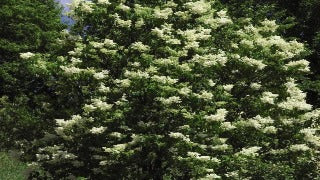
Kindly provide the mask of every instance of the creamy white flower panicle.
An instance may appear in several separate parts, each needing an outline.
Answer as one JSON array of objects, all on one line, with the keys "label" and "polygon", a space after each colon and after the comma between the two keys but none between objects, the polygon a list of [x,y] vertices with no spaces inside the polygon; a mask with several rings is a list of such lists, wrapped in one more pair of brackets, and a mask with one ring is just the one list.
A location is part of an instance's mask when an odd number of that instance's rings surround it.
[{"label": "creamy white flower panicle", "polygon": [[198,0],[200,1],[190,2],[186,3],[185,6],[191,13],[196,14],[203,14],[207,12],[211,9],[211,5],[210,3],[205,1],[206,0]]},{"label": "creamy white flower panicle", "polygon": [[289,149],[294,152],[302,151],[306,151],[310,150],[310,146],[309,148],[306,144],[294,144],[296,145],[291,145]]},{"label": "creamy white flower panicle", "polygon": [[164,19],[169,19],[167,18],[173,14],[173,12],[171,8],[167,8],[163,9],[156,8],[154,11],[154,16],[155,18]]},{"label": "creamy white flower panicle", "polygon": [[299,133],[304,134],[304,140],[316,146],[320,147],[320,136],[315,134],[317,133],[316,132],[320,130],[319,128],[315,129],[317,128],[306,128],[299,131],[301,132]]},{"label": "creamy white flower panicle", "polygon": [[78,68],[73,66],[69,67],[65,66],[60,66],[60,67],[65,73],[66,74],[68,75],[77,74],[84,71],[83,70],[83,69]]},{"label": "creamy white flower panicle", "polygon": [[93,134],[100,134],[104,132],[107,128],[105,127],[99,126],[101,127],[94,127],[89,131]]},{"label": "creamy white flower panicle", "polygon": [[244,57],[240,60],[243,60],[241,61],[251,66],[253,66],[257,68],[259,70],[261,70],[265,68],[267,66],[262,62],[260,61],[262,60],[257,60],[252,58]]},{"label": "creamy white flower panicle", "polygon": [[204,118],[209,122],[220,122],[224,121],[226,116],[228,112],[226,109],[218,109],[215,115],[208,115],[210,116],[206,115]]},{"label": "creamy white flower panicle", "polygon": [[172,79],[171,77],[167,76],[161,76],[155,75],[151,77],[151,79],[159,83],[168,84],[174,84],[178,82],[178,79]]},{"label": "creamy white flower panicle", "polygon": [[274,104],[274,100],[279,96],[278,94],[274,94],[271,92],[263,92],[262,95],[262,97],[260,98],[263,103]]},{"label": "creamy white flower panicle", "polygon": [[247,148],[242,148],[242,150],[236,154],[238,154],[238,155],[253,156],[257,156],[259,155],[258,151],[262,148],[261,147],[255,146]]},{"label": "creamy white flower panicle", "polygon": [[120,3],[118,6],[118,8],[122,10],[123,11],[128,12],[126,11],[130,11],[131,8],[130,7],[125,5],[126,4]]},{"label": "creamy white flower panicle", "polygon": [[97,3],[100,4],[104,4],[109,5],[112,4],[108,1],[110,0],[98,0]]},{"label": "creamy white flower panicle", "polygon": [[183,134],[179,132],[171,132],[170,131],[169,136],[176,139],[180,139],[186,142],[191,142],[191,141],[188,136],[186,136]]},{"label": "creamy white flower panicle", "polygon": [[298,68],[299,71],[305,72],[309,72],[310,70],[309,66],[310,62],[306,60],[301,60],[297,61],[291,61],[284,66],[285,69],[287,70],[291,68]]},{"label": "creamy white flower panicle", "polygon": [[297,86],[294,79],[290,78],[288,81],[285,85],[287,89],[287,93],[289,94],[289,97],[287,97],[286,101],[284,101],[278,104],[279,107],[284,109],[291,110],[297,109],[298,110],[311,110],[313,105],[307,104],[305,99],[306,97],[306,93],[302,92]]},{"label": "creamy white flower panicle", "polygon": [[150,50],[150,47],[146,45],[145,45],[141,42],[136,42],[132,44],[131,47],[132,49],[142,52],[146,52]]},{"label": "creamy white flower panicle", "polygon": [[223,85],[224,90],[228,92],[232,92],[231,91],[234,86],[233,84],[225,84],[227,85]]},{"label": "creamy white flower panicle", "polygon": [[132,23],[132,21],[130,20],[124,20],[120,18],[119,14],[116,13],[114,16],[116,24],[120,27],[126,28],[130,28]]},{"label": "creamy white flower panicle", "polygon": [[279,25],[277,25],[275,20],[271,20],[265,19],[265,20],[261,22],[261,26],[262,25],[259,29],[259,31],[270,32],[275,32],[279,27]]},{"label": "creamy white flower panicle", "polygon": [[162,97],[156,98],[156,100],[161,102],[162,104],[167,105],[176,104],[181,103],[181,101],[180,97],[176,96],[171,96],[173,97],[165,98]]},{"label": "creamy white flower panicle", "polygon": [[219,54],[211,54],[203,55],[201,56],[197,54],[192,58],[192,62],[197,62],[204,66],[205,67],[210,67],[214,66],[218,64],[223,65],[225,65],[228,59],[225,55],[224,51]]},{"label": "creamy white flower panicle", "polygon": [[30,52],[25,52],[27,53],[20,53],[20,58],[24,59],[28,59],[35,56],[35,54]]},{"label": "creamy white flower panicle", "polygon": [[255,90],[259,90],[260,89],[262,85],[259,83],[252,83],[251,82],[250,87]]},{"label": "creamy white flower panicle", "polygon": [[103,71],[94,73],[93,77],[96,79],[101,80],[102,79],[106,79],[104,78],[108,77],[109,71],[107,70],[101,70]]}]

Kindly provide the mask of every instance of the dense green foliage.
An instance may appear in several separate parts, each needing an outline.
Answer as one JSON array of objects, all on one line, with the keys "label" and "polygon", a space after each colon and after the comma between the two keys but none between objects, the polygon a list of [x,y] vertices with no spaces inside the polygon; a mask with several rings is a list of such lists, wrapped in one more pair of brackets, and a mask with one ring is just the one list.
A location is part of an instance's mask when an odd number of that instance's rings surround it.
[{"label": "dense green foliage", "polygon": [[[0,4],[0,17],[6,19],[0,26],[0,82],[0,148],[18,148],[23,159],[37,168],[29,175],[31,179],[213,179],[320,179],[320,152],[319,121],[320,111],[318,107],[317,61],[319,54],[319,26],[316,8],[319,1],[304,0],[300,1],[224,0],[120,0],[74,0],[69,15],[76,21],[70,32],[61,30],[66,26],[60,24],[61,8],[52,0],[2,0]],[[0,154],[4,163],[8,162],[7,156]],[[310,93],[308,102],[305,90]]]},{"label": "dense green foliage", "polygon": [[49,50],[51,45],[56,39],[58,36],[60,31],[66,27],[60,23],[60,14],[61,10],[54,0],[1,0],[0,5],[0,20],[1,18],[0,27],[0,63],[7,61],[14,60],[19,57],[19,53],[28,51],[35,52],[45,52]]},{"label": "dense green foliage", "polygon": [[269,1],[261,0],[223,0],[221,1],[227,5],[231,14],[236,17],[250,17],[257,21],[263,20],[266,15],[269,18],[274,19],[282,25],[281,34],[288,38],[294,37],[307,44],[307,46],[312,52],[306,58],[311,63],[310,65],[312,74],[308,75],[308,81],[307,79],[302,82],[304,90],[308,91],[308,96],[307,100],[316,107],[320,107],[320,42],[320,0],[267,0]]},{"label": "dense green foliage", "polygon": [[[66,55],[60,58],[63,83],[80,84],[82,96],[85,103],[81,111],[66,119],[57,119],[56,133],[38,142],[40,147],[34,165],[40,165],[48,171],[49,176],[55,179],[70,176],[80,176],[92,179],[189,179],[193,178],[218,179],[285,179],[319,178],[319,149],[318,125],[319,110],[313,110],[311,105],[305,102],[306,94],[300,90],[296,82],[302,79],[304,74],[309,72],[308,62],[302,59],[308,54],[304,45],[294,40],[286,40],[279,35],[278,26],[274,21],[265,19],[256,21],[245,18],[230,18],[222,5],[218,2],[201,0],[197,1],[178,0],[170,1],[114,1],[100,0],[91,2],[75,1],[72,6],[71,14],[76,21],[74,31],[81,34],[82,38],[75,38],[75,48]],[[40,56],[24,54],[27,61],[35,61]]]},{"label": "dense green foliage", "polygon": [[[52,82],[58,72],[56,67],[58,62],[51,62],[51,65],[46,67],[48,69],[38,70],[34,69],[32,62],[25,61],[20,58],[20,54],[28,51],[40,53],[61,54],[69,49],[57,42],[58,38],[62,38],[61,32],[66,26],[60,23],[61,7],[53,0],[2,0],[0,4],[0,80],[1,84],[0,93],[0,147],[3,148],[11,147],[19,144],[18,140],[27,140],[25,143],[32,141],[35,137],[40,137],[46,129],[50,129],[50,122],[58,115],[52,113],[57,113],[55,110],[57,106],[56,102],[62,101],[53,92],[56,85],[52,86]],[[41,66],[42,61],[37,61],[38,66]]]}]

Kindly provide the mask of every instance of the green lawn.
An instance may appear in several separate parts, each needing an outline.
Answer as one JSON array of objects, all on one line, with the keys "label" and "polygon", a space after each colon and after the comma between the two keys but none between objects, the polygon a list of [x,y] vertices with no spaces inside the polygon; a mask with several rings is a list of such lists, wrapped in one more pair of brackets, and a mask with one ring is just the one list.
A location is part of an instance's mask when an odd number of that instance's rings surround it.
[{"label": "green lawn", "polygon": [[19,161],[14,158],[9,156],[9,153],[4,152],[0,152],[0,180],[24,180],[26,179],[25,174],[25,170],[27,169],[27,165],[26,164]]}]

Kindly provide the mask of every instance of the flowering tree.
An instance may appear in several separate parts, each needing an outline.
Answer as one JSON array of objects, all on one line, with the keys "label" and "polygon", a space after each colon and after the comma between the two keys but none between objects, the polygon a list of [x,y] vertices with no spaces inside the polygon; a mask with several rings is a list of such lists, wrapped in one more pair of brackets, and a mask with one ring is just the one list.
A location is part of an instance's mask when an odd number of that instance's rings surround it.
[{"label": "flowering tree", "polygon": [[62,57],[61,67],[68,82],[81,84],[83,94],[87,98],[82,112],[67,119],[57,119],[56,138],[43,141],[44,145],[39,150],[35,164],[42,165],[55,179],[71,175],[94,179],[220,179],[287,179],[319,178],[319,154],[318,117],[320,112],[305,102],[305,93],[300,90],[296,83],[300,76],[309,71],[308,62],[302,59],[305,52],[304,45],[294,40],[286,41],[276,33],[278,25],[273,21],[265,20],[254,26],[248,18],[236,23],[227,15],[227,11],[216,1],[196,0],[147,1],[143,0],[129,1],[111,1],[106,0],[86,1],[73,1],[71,14],[76,20],[75,30],[81,30],[82,38],[75,39],[76,47],[66,57]]}]

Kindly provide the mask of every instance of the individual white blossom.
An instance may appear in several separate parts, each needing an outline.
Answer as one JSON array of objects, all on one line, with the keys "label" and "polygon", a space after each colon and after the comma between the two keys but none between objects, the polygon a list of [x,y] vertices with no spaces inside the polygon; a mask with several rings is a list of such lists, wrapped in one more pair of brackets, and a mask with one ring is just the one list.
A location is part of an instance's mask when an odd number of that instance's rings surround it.
[{"label": "individual white blossom", "polygon": [[190,141],[189,137],[188,137],[183,134],[179,132],[171,132],[170,131],[169,136],[176,139],[180,139],[186,142],[190,142]]}]

